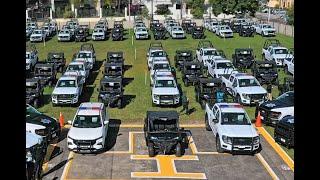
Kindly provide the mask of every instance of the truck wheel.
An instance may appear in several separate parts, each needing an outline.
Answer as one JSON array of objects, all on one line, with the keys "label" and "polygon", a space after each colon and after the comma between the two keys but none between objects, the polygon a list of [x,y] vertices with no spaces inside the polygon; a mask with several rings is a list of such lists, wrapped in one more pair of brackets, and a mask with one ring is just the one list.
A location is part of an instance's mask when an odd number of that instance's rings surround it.
[{"label": "truck wheel", "polygon": [[38,108],[40,104],[39,100],[40,99],[36,98],[33,103],[33,106],[36,108]]},{"label": "truck wheel", "polygon": [[236,98],[236,102],[240,104],[242,104],[241,101],[240,95],[237,95]]},{"label": "truck wheel", "polygon": [[149,157],[154,157],[155,156],[155,152],[153,143],[149,143],[148,148]]},{"label": "truck wheel", "polygon": [[207,131],[211,131],[212,130],[210,126],[208,121],[208,117],[206,113],[205,118],[205,127]]},{"label": "truck wheel", "polygon": [[179,142],[176,146],[176,154],[174,154],[178,157],[181,157],[182,156],[182,152],[181,143]]},{"label": "truck wheel", "polygon": [[223,153],[223,149],[221,147],[220,139],[218,135],[216,138],[216,148],[218,153]]},{"label": "truck wheel", "polygon": [[201,100],[201,108],[204,109],[205,109],[205,102],[206,104],[205,100]]},{"label": "truck wheel", "polygon": [[119,109],[122,108],[122,99],[119,99],[117,103],[117,106]]},{"label": "truck wheel", "polygon": [[289,66],[285,66],[284,68],[284,72],[285,74],[289,74],[288,67]]},{"label": "truck wheel", "polygon": [[188,84],[187,80],[184,80],[184,83],[185,87],[188,87]]}]

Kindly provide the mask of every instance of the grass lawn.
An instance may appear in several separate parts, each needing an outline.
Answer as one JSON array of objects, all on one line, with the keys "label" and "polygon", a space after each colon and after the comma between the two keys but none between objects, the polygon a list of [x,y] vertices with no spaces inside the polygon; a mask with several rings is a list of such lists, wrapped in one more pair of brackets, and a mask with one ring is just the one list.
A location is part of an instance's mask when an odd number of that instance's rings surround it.
[{"label": "grass lawn", "polygon": [[[110,40],[97,42],[88,41],[93,43],[96,52],[98,63],[100,67],[99,71],[93,72],[89,78],[89,83],[84,89],[84,96],[81,100],[94,102],[97,101],[99,81],[102,77],[103,66],[101,65],[105,58],[108,51],[124,51],[125,65],[133,65],[130,69],[125,72],[125,78],[133,79],[125,88],[124,94],[126,95],[127,102],[125,107],[122,109],[113,108],[108,110],[112,119],[120,119],[123,123],[128,122],[132,122],[142,123],[147,110],[156,110],[175,109],[179,112],[183,107],[173,108],[166,108],[152,107],[151,102],[151,89],[149,86],[149,73],[147,69],[146,54],[148,48],[151,40],[134,41],[134,45],[131,44],[131,35],[127,34],[127,39],[123,41],[114,41]],[[239,37],[237,33],[233,39],[222,39],[210,32],[206,31],[207,39],[211,41],[215,47],[224,51],[229,60],[235,48],[242,48],[249,47],[253,49],[258,59],[261,59],[261,50],[266,38],[257,35],[253,38],[243,37]],[[39,59],[44,61],[49,51],[63,51],[68,63],[70,62],[73,54],[77,52],[80,48],[81,43],[71,42],[58,42],[56,36],[45,43],[45,48],[43,43],[35,44],[39,53]],[[190,101],[189,107],[196,110],[190,115],[180,114],[181,123],[203,123],[204,113],[199,104],[195,101],[194,86],[184,87],[181,77],[181,73],[177,71],[177,80],[184,92],[185,90]],[[50,95],[53,89],[48,87],[45,90],[45,104],[39,110],[58,119],[59,113],[62,112],[66,120],[71,120],[73,117],[77,108],[75,107],[53,107],[51,103],[51,99]],[[176,49],[192,49],[194,52],[200,40],[193,40],[189,34],[185,40],[171,40],[171,38],[161,41],[170,58],[172,65]],[[293,47],[294,42],[293,38],[279,34],[276,38],[286,47],[290,48]],[[247,112],[251,119],[254,119],[255,107],[246,107]],[[285,75],[282,69],[279,74],[281,84]],[[273,91],[273,96],[277,98],[278,92],[276,86]],[[268,132],[273,136],[272,128],[267,128]],[[136,60],[135,58],[136,51]]]}]

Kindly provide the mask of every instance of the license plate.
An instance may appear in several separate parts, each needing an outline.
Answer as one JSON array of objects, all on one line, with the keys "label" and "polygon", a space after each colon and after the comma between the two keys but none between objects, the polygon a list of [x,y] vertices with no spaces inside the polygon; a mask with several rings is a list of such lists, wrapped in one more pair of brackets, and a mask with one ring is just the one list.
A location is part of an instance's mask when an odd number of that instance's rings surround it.
[{"label": "license plate", "polygon": [[242,149],[247,148],[244,146],[237,146],[237,148]]},{"label": "license plate", "polygon": [[280,137],[281,142],[285,142],[284,143],[286,142],[285,139],[281,138]]}]

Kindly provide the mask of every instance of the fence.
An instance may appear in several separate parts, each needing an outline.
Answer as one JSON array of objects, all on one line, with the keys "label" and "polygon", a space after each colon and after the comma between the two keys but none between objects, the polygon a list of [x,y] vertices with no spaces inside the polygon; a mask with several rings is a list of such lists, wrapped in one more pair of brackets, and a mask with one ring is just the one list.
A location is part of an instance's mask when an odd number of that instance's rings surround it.
[{"label": "fence", "polygon": [[[282,24],[277,22],[269,22],[276,30],[277,33],[289,36],[294,37],[294,26]],[[110,17],[106,18],[108,22],[109,27],[113,27],[113,26],[114,21],[125,20],[123,21],[124,25],[124,28],[133,28],[134,16],[131,16],[129,22],[129,16],[125,16],[127,17]],[[89,29],[93,29],[95,25],[99,20],[101,18],[78,18],[79,24],[82,25],[89,25]],[[66,24],[66,22],[71,19],[58,18],[60,19],[55,19],[57,23],[59,29],[63,27],[62,26]],[[194,19],[192,20],[198,24],[196,25],[202,26],[203,24],[203,20],[201,19]],[[144,21],[147,27],[149,27],[150,21],[145,19]],[[162,23],[164,22],[163,18],[156,18],[155,16],[155,19],[160,19],[161,24]],[[265,21],[257,20],[253,20],[261,23],[265,23]],[[40,21],[38,25],[40,25],[41,27],[42,23]],[[181,23],[181,20],[177,20],[177,21]]]}]

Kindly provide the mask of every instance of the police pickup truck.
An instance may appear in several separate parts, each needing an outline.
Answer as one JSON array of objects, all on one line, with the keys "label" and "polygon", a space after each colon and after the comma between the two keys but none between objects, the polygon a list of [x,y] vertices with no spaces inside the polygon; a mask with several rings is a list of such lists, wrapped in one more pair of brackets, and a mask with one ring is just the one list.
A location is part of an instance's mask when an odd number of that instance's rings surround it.
[{"label": "police pickup truck", "polygon": [[286,47],[276,46],[270,46],[266,49],[262,49],[262,55],[264,59],[265,60],[270,61],[274,61],[277,65],[278,66],[284,66],[284,62],[287,58],[287,60],[291,60],[293,57],[293,56]]},{"label": "police pickup truck", "polygon": [[234,97],[235,97],[237,103],[248,105],[251,105],[257,103],[263,103],[266,98],[267,91],[262,87],[255,77],[249,74],[243,73],[234,73],[229,76],[229,78],[225,78],[224,76],[221,77],[223,84],[223,85],[230,94]]},{"label": "police pickup truck", "polygon": [[212,131],[216,139],[216,148],[219,153],[226,151],[228,151],[232,153],[237,151],[250,153],[254,154],[258,150],[260,146],[260,138],[257,132],[254,127],[251,123],[250,119],[244,109],[240,104],[236,103],[217,103],[213,105],[206,103],[205,118],[205,122],[206,130]]},{"label": "police pickup truck", "polygon": [[289,116],[294,116],[294,91],[290,91],[281,95],[277,98],[275,100],[269,101],[263,103],[258,107],[258,111],[260,112],[262,122],[268,125],[274,125],[278,123],[282,118]]},{"label": "police pickup truck", "polygon": [[91,153],[105,150],[106,144],[105,142],[107,134],[109,121],[109,115],[106,110],[106,108],[103,103],[89,102],[85,102],[87,103],[82,103],[79,107],[73,120],[68,122],[71,126],[67,136],[67,145],[69,150],[78,152],[83,153]]},{"label": "police pickup truck", "polygon": [[152,104],[153,106],[160,105],[175,105],[179,104],[180,100],[180,95],[175,78],[174,76],[155,76],[154,79],[154,83],[152,89],[152,94],[151,92],[152,98]]},{"label": "police pickup truck", "polygon": [[77,105],[79,102],[80,97],[82,93],[83,86],[82,81],[82,77],[80,76],[72,76],[65,75],[61,76],[56,85],[52,93],[51,99],[52,97],[52,102],[53,106],[55,106],[59,104],[72,104]]}]

